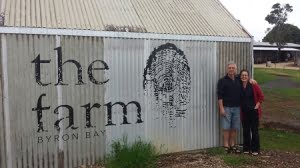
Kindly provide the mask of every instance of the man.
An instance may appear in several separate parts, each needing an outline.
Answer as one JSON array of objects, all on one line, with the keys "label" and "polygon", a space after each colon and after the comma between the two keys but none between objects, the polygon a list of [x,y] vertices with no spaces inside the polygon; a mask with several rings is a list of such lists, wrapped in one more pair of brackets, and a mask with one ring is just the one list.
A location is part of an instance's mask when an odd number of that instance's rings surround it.
[{"label": "man", "polygon": [[240,104],[241,86],[241,82],[239,77],[237,77],[237,65],[233,62],[229,62],[227,66],[227,72],[226,76],[225,76],[219,80],[218,85],[218,101],[221,118],[222,125],[223,129],[223,143],[225,151],[229,152],[233,150],[235,152],[240,153],[239,149],[236,145],[236,140],[237,132],[240,128]]}]

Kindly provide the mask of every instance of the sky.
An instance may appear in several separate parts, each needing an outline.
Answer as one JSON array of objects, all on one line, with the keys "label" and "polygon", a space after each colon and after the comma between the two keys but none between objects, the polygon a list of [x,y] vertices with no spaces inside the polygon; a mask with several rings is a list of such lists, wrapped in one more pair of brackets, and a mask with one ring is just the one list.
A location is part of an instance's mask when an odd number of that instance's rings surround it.
[{"label": "sky", "polygon": [[292,24],[299,27],[300,29],[300,0],[219,0],[231,13],[238,21],[239,19],[241,23],[249,33],[253,36],[255,41],[261,41],[266,34],[265,31],[266,33],[267,28],[272,28],[273,26],[269,24],[266,20],[265,22],[265,17],[269,14],[273,5],[274,4],[278,2],[279,3],[283,4],[288,3],[292,6],[293,6],[293,12],[289,14],[287,22],[288,23]]}]

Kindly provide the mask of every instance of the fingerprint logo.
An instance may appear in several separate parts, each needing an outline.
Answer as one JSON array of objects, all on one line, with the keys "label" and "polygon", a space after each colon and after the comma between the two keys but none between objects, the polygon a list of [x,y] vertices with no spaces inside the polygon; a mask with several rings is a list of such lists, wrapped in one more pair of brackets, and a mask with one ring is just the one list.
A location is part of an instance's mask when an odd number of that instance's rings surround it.
[{"label": "fingerprint logo", "polygon": [[174,44],[168,43],[160,46],[154,50],[148,58],[146,67],[144,70],[144,78],[143,85],[146,95],[152,95],[155,100],[157,108],[163,116],[168,118],[170,126],[173,127],[175,126],[175,122],[174,122],[177,117],[184,117],[187,110],[187,107],[190,101],[191,85],[190,68],[184,52],[177,48]]}]

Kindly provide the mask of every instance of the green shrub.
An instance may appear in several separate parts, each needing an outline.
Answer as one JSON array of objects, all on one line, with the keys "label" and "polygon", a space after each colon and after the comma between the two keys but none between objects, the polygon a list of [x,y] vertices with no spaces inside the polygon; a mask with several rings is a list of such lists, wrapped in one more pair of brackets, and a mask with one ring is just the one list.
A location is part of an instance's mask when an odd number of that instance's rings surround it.
[{"label": "green shrub", "polygon": [[113,142],[111,146],[112,146],[112,150],[111,154],[107,156],[105,160],[105,164],[106,168],[151,168],[156,167],[155,165],[158,158],[159,154],[153,144],[147,142],[143,142],[140,138],[133,143],[132,144],[128,143],[128,140],[126,136],[124,136],[123,139],[116,141]]}]

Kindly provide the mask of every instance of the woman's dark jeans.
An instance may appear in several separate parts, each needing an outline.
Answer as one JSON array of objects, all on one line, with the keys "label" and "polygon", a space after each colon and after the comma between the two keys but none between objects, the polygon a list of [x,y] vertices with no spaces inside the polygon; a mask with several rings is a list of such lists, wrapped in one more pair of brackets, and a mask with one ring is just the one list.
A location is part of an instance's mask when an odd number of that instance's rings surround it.
[{"label": "woman's dark jeans", "polygon": [[244,139],[243,147],[243,151],[249,151],[256,152],[260,152],[260,146],[258,129],[259,123],[258,111],[254,109],[252,110],[248,110],[243,112],[243,118],[242,122],[243,128],[243,141]]}]

